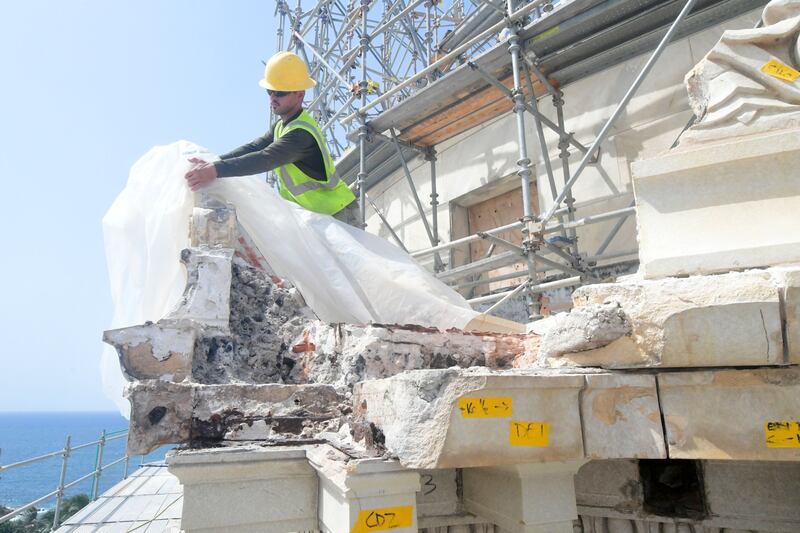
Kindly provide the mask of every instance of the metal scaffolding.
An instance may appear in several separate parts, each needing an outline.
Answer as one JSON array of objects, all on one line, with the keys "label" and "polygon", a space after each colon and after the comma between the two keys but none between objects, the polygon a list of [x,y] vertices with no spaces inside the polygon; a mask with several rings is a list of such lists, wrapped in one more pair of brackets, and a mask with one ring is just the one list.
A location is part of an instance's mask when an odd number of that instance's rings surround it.
[{"label": "metal scaffolding", "polygon": [[[605,252],[627,218],[635,214],[633,205],[606,213],[577,219],[572,189],[588,167],[597,161],[599,148],[670,40],[685,35],[764,4],[763,0],[352,0],[318,0],[311,6],[277,0],[277,48],[297,51],[309,65],[316,84],[307,107],[325,131],[341,174],[347,174],[359,199],[363,224],[368,203],[400,246],[406,247],[366,192],[370,187],[393,172],[403,172],[431,247],[411,253],[415,258],[432,257],[437,277],[461,289],[514,279],[521,280],[515,288],[471,299],[472,304],[495,302],[490,313],[509,298],[525,294],[534,320],[540,313],[538,295],[545,291],[578,285],[595,279],[595,262],[616,257]],[[441,244],[438,222],[435,143],[404,138],[403,129],[392,117],[398,107],[410,108],[409,102],[430,100],[448,79],[481,84],[507,97],[507,112],[514,114],[516,122],[519,176],[523,209],[520,221]],[[647,51],[650,57],[592,143],[582,144],[565,128],[563,85]],[[526,119],[532,120],[553,202],[545,212],[534,213],[531,207],[532,164],[526,140]],[[490,251],[505,250],[468,264],[446,269],[441,253],[481,240],[491,243]],[[578,247],[577,227],[610,220],[616,221],[593,256]],[[418,155],[430,164],[430,209],[427,213],[415,187],[407,160]],[[527,271],[486,278],[487,272],[516,263],[525,263]],[[545,137],[545,128],[558,135],[558,161],[551,161]],[[550,98],[557,112],[553,121],[539,111],[540,100]],[[497,236],[514,228],[522,231],[522,243],[514,243]],[[556,183],[553,166],[560,166],[564,182]],[[578,150],[581,161],[570,163],[570,150]]]}]

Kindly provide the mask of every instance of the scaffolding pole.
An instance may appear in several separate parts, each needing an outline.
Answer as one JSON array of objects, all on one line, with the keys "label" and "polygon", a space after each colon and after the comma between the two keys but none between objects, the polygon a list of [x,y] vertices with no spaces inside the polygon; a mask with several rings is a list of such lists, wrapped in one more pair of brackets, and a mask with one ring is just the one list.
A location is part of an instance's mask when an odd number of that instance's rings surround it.
[{"label": "scaffolding pole", "polygon": [[[368,17],[374,0],[316,0],[310,9],[302,10],[300,0],[292,7],[284,0],[276,0],[278,49],[295,49],[308,59],[312,75],[318,82],[308,109],[332,141],[332,154],[337,157],[355,143],[359,165],[351,188],[357,191],[362,226],[366,225],[366,205],[370,204],[397,244],[405,246],[367,194],[367,185],[396,167],[405,177],[431,247],[412,253],[414,257],[434,256],[434,268],[441,279],[455,279],[486,273],[514,262],[525,264],[524,280],[514,295],[526,294],[533,319],[540,312],[537,296],[554,282],[544,280],[555,271],[581,282],[593,279],[593,261],[632,256],[606,253],[627,218],[636,213],[633,207],[578,218],[573,190],[588,165],[597,162],[599,148],[697,0],[687,0],[632,84],[592,143],[581,143],[567,128],[567,108],[560,84],[549,80],[533,50],[523,50],[522,26],[553,11],[551,0],[517,0],[464,2],[460,0],[383,0],[378,16]],[[440,232],[440,194],[436,146],[405,133],[403,123],[374,132],[370,124],[374,117],[434,82],[454,66],[465,63],[510,100],[516,128],[516,169],[523,206],[521,220],[449,242]],[[510,255],[503,253],[447,270],[439,253],[479,241],[517,248]],[[534,147],[538,145],[543,169],[539,174],[549,186],[551,203],[543,213],[535,213],[532,206],[533,162],[526,142],[525,113],[533,117]],[[406,160],[409,148],[423,157],[430,167],[430,220],[427,216]],[[615,221],[593,257],[587,257],[586,244],[578,245],[578,227],[610,220]],[[478,55],[493,45],[507,48],[505,72],[512,71],[513,87],[509,88],[495,76],[498,70]],[[375,141],[394,144],[396,156],[391,163],[369,145]],[[541,86],[555,107],[549,118],[541,110],[535,90]],[[521,274],[506,274],[485,280],[469,281],[458,286],[466,289]],[[511,243],[498,235],[509,230],[522,230],[522,242]],[[549,142],[558,142],[551,159],[547,131],[556,133]],[[557,8],[580,0],[561,0]],[[577,164],[569,162],[573,154],[581,157]],[[502,31],[504,42],[494,45]]]},{"label": "scaffolding pole", "polygon": [[[510,34],[508,50],[511,58],[514,88],[512,92],[514,104],[513,108],[516,118],[518,155],[517,166],[517,173],[520,179],[523,206],[522,229],[523,238],[522,243],[522,250],[526,263],[530,280],[535,283],[537,279],[536,266],[537,258],[535,252],[539,247],[531,227],[535,218],[531,204],[530,178],[532,173],[531,168],[531,162],[527,152],[524,115],[526,110],[526,106],[519,73],[520,48],[516,25],[510,21],[507,28]],[[529,294],[526,298],[528,302],[531,321],[541,318],[540,310],[541,306],[539,298]],[[512,0],[508,0],[508,12],[511,13],[513,8]]]}]

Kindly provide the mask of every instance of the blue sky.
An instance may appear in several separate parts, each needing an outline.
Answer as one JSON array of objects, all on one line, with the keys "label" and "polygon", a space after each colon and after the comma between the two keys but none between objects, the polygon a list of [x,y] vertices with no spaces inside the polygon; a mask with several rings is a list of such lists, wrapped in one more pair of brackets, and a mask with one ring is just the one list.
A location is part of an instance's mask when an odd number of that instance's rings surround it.
[{"label": "blue sky", "polygon": [[256,84],[263,71],[262,61],[276,51],[274,3],[266,0],[175,0],[55,1],[0,2],[0,174],[3,186],[3,251],[0,263],[0,411],[31,410],[114,410],[114,405],[102,392],[99,365],[102,333],[112,318],[100,219],[124,185],[131,164],[153,146],[185,138],[222,153],[264,133],[268,119],[267,96]]}]

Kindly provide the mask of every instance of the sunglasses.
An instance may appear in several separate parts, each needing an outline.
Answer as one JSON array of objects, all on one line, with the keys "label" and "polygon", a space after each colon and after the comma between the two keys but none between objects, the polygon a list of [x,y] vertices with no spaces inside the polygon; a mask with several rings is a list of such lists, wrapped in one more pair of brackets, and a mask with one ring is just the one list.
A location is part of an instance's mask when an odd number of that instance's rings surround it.
[{"label": "sunglasses", "polygon": [[286,96],[290,94],[291,93],[287,91],[283,91],[269,90],[268,88],[267,92],[269,96],[282,97]]}]

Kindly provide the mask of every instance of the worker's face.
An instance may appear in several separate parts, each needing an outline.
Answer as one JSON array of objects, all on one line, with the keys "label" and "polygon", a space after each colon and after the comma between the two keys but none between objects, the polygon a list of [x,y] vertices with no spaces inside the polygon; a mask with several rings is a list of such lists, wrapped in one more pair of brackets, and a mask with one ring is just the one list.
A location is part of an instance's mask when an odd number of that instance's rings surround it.
[{"label": "worker's face", "polygon": [[274,93],[269,95],[270,99],[270,105],[273,113],[282,116],[293,114],[301,108],[305,93],[305,91],[292,91],[294,92],[289,92],[282,96],[278,96]]}]

